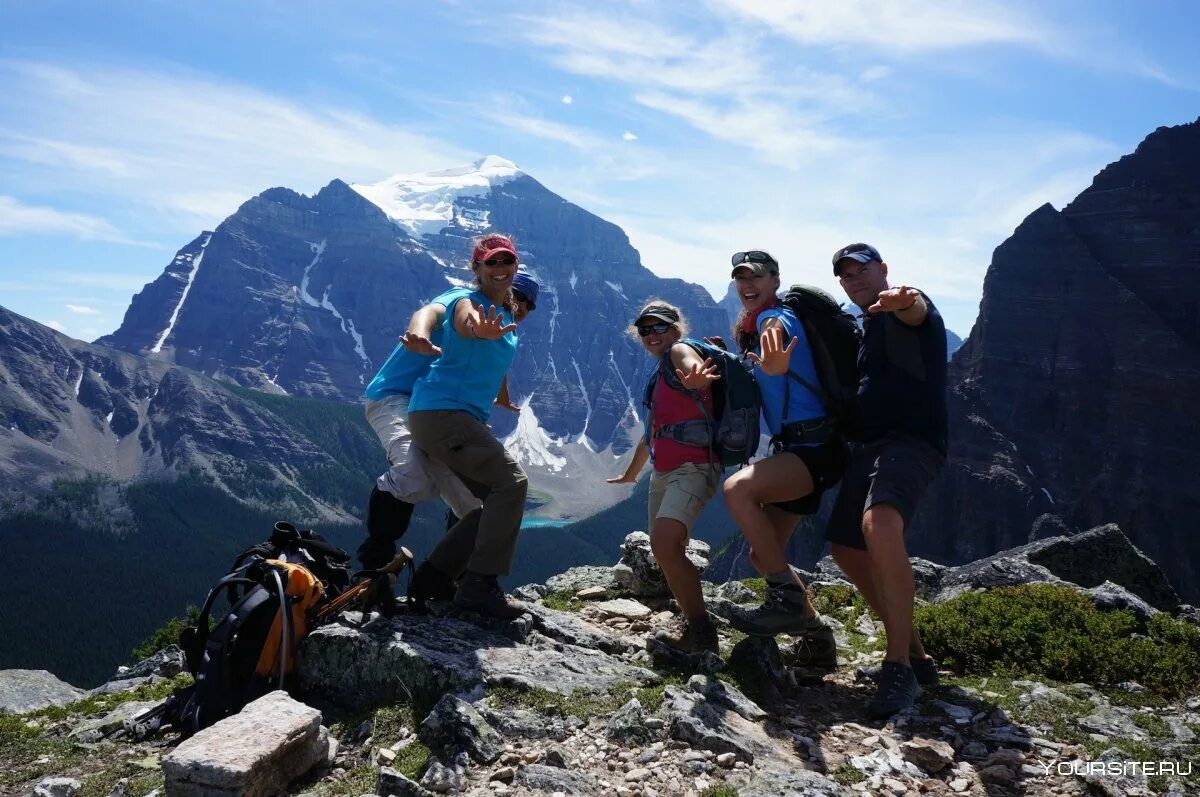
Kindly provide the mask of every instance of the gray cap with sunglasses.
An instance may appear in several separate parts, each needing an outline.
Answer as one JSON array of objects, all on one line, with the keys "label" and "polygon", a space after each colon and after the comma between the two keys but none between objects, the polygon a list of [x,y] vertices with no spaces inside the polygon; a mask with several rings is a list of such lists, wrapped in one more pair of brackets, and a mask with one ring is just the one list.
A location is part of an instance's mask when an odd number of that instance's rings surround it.
[{"label": "gray cap with sunglasses", "polygon": [[680,319],[678,313],[674,308],[660,304],[649,304],[643,308],[634,322],[635,327],[645,318],[653,318],[671,325],[678,323]]},{"label": "gray cap with sunglasses", "polygon": [[760,250],[753,250],[734,253],[731,259],[732,268],[731,278],[735,278],[739,269],[744,268],[749,269],[754,276],[761,276],[769,274],[778,274],[779,270],[778,262],[767,252]]},{"label": "gray cap with sunglasses", "polygon": [[876,248],[868,244],[862,243],[854,243],[841,248],[832,256],[833,272],[835,276],[840,276],[839,262],[848,258],[864,265],[875,261],[882,262],[882,257]]}]

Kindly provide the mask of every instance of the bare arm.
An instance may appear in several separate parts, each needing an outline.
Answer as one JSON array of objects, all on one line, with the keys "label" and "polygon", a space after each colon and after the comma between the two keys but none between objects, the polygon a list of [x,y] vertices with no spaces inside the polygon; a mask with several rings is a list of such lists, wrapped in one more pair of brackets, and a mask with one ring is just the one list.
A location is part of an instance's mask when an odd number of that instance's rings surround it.
[{"label": "bare arm", "polygon": [[512,403],[509,391],[508,385],[507,374],[503,379],[497,395],[493,404],[517,413],[521,412],[520,408]]},{"label": "bare arm", "polygon": [[649,458],[650,450],[644,438],[641,438],[631,460],[624,473],[620,476],[612,478],[606,479],[607,482],[612,484],[635,483],[638,475],[645,465]]},{"label": "bare arm", "polygon": [[432,303],[420,308],[411,316],[407,331],[401,337],[401,342],[407,350],[420,354],[429,355],[437,355],[441,353],[441,349],[431,343],[432,330],[441,323],[445,313],[445,308],[442,304]]}]

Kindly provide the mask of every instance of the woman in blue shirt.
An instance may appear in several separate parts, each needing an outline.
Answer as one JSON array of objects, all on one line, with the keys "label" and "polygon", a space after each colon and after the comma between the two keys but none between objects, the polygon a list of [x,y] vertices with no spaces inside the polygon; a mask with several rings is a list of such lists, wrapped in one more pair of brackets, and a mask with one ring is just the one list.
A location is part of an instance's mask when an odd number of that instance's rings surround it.
[{"label": "woman in blue shirt", "polygon": [[751,547],[750,560],[767,580],[768,594],[761,607],[736,612],[730,622],[748,635],[768,636],[783,633],[806,636],[820,635],[823,655],[817,664],[837,666],[832,636],[814,609],[803,586],[786,559],[786,543],[804,514],[816,513],[822,493],[839,481],[849,456],[845,441],[833,433],[820,397],[804,384],[820,384],[802,321],[778,299],[780,280],[777,261],[764,251],[751,251],[734,254],[732,276],[743,308],[733,333],[742,351],[756,364],[764,419],[771,436],[771,455],[755,462],[726,478],[723,494],[728,509]]},{"label": "woman in blue shirt", "polygon": [[518,343],[512,309],[512,283],[519,262],[516,247],[507,236],[489,235],[477,242],[473,250],[471,266],[476,275],[477,289],[468,296],[450,300],[446,307],[440,356],[414,385],[409,407],[409,425],[414,443],[432,459],[445,463],[484,503],[453,526],[428,557],[428,565],[450,578],[460,577],[453,601],[461,608],[500,617],[514,618],[524,611],[522,604],[508,601],[498,583],[498,575],[508,575],[524,510],[527,487],[526,473],[486,426],[490,409],[514,357]]}]

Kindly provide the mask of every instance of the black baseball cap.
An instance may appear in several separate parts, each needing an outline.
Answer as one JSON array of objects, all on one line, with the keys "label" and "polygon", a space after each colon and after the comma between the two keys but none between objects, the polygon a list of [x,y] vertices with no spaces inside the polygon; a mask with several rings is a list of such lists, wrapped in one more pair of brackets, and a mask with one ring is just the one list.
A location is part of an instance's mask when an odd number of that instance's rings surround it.
[{"label": "black baseball cap", "polygon": [[850,258],[860,263],[865,264],[875,261],[882,262],[882,257],[876,248],[866,243],[853,243],[842,248],[835,252],[832,258],[834,276],[838,276],[840,272],[838,265],[841,260]]}]

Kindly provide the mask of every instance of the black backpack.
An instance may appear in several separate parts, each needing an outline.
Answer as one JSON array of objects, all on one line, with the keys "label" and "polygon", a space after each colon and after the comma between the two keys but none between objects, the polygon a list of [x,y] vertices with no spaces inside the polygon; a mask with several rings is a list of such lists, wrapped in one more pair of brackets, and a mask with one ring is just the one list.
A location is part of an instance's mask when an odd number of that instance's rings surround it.
[{"label": "black backpack", "polygon": [[858,392],[858,357],[862,336],[862,332],[857,322],[831,295],[819,288],[798,284],[792,286],[783,297],[782,303],[793,311],[803,326],[811,349],[819,381],[819,385],[813,385],[790,371],[787,376],[800,383],[819,397],[838,432],[852,439],[859,427]]},{"label": "black backpack", "polygon": [[654,389],[661,374],[668,386],[691,397],[705,416],[704,420],[687,421],[666,427],[663,431],[667,437],[689,445],[710,446],[724,467],[740,466],[748,462],[756,452],[760,441],[761,396],[754,375],[741,358],[719,346],[700,340],[688,338],[680,341],[693,349],[703,358],[712,359],[720,377],[712,386],[713,414],[709,414],[695,391],[685,389],[676,376],[669,349],[664,354],[659,366],[649,381],[642,401],[647,410],[646,438],[648,443],[652,422]]},{"label": "black backpack", "polygon": [[[275,689],[285,689],[290,685],[296,646],[313,624],[318,611],[350,586],[349,555],[313,532],[297,530],[291,523],[279,522],[270,539],[239,553],[230,571],[212,587],[196,620],[179,635],[187,669],[195,682],[174,692],[165,703],[127,723],[134,736],[141,738],[169,724],[185,738],[236,712],[253,700]],[[214,606],[224,596],[230,610],[210,629]]]}]

